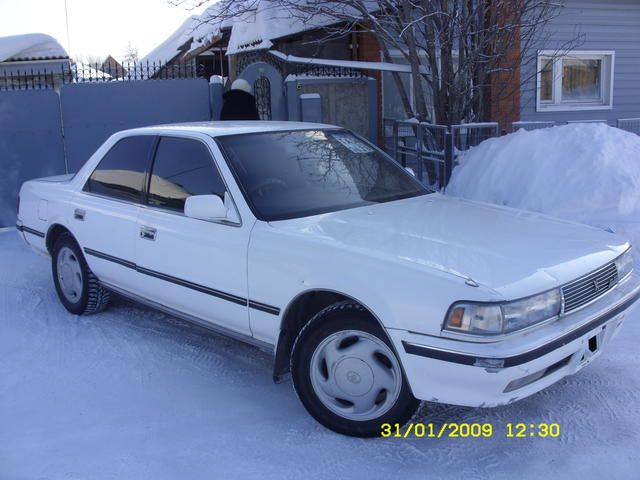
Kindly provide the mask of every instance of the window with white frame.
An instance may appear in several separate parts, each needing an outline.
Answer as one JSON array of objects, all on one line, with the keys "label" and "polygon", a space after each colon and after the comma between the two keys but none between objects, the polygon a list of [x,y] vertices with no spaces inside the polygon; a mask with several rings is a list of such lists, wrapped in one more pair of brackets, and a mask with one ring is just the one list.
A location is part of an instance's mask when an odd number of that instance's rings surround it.
[{"label": "window with white frame", "polygon": [[558,56],[557,52],[541,51],[538,55],[537,98],[537,111],[546,111],[592,110],[611,109],[613,104],[613,93],[614,63],[615,51],[571,51]]}]

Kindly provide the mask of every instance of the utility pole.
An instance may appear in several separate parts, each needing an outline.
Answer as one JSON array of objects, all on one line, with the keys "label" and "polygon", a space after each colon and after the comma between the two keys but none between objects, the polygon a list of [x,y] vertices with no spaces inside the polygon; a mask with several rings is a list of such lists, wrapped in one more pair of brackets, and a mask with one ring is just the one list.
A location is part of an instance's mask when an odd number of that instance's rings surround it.
[{"label": "utility pole", "polygon": [[64,0],[65,18],[66,31],[67,41],[67,51],[69,56],[71,56],[71,46],[70,42],[69,25],[68,15],[67,0]]}]

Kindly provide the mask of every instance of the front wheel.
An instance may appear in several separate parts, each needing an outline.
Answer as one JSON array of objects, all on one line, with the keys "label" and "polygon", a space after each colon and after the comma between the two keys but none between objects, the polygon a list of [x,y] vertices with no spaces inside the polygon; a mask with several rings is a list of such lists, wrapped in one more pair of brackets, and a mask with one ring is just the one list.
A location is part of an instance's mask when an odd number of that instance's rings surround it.
[{"label": "front wheel", "polygon": [[318,422],[337,432],[352,436],[369,437],[380,435],[382,423],[403,424],[410,419],[419,404],[410,391],[398,359],[387,337],[374,319],[358,304],[346,301],[329,306],[317,314],[300,332],[293,347],[291,370],[295,389],[301,401],[307,410]]},{"label": "front wheel", "polygon": [[52,252],[52,270],[55,287],[60,301],[69,312],[77,315],[97,313],[107,307],[110,297],[110,292],[103,287],[89,268],[79,246],[70,234],[64,233],[56,240]]}]

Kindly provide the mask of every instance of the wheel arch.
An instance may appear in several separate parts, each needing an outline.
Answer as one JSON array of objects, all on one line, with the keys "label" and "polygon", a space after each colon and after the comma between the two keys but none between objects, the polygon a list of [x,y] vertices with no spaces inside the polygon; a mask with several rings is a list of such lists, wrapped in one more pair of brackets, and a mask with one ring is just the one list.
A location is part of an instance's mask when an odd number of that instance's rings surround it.
[{"label": "wheel arch", "polygon": [[53,253],[53,247],[57,239],[64,233],[68,233],[75,239],[75,237],[71,231],[65,226],[60,223],[52,223],[49,227],[46,234],[45,239],[45,243],[47,251],[51,254]]},{"label": "wheel arch", "polygon": [[382,322],[373,310],[366,303],[351,295],[339,291],[326,288],[313,288],[298,293],[288,304],[283,311],[278,338],[275,350],[275,355],[273,375],[274,381],[279,382],[286,377],[290,369],[290,358],[294,341],[301,330],[313,316],[328,306],[345,300],[353,302],[361,306],[377,323],[386,335],[386,331]]}]

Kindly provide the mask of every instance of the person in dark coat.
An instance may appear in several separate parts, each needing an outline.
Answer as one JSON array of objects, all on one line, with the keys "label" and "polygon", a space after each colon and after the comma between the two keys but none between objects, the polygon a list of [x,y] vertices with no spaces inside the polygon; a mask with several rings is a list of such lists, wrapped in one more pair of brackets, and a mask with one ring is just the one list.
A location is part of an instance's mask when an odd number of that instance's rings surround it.
[{"label": "person in dark coat", "polygon": [[239,78],[232,83],[231,90],[227,91],[223,96],[223,104],[220,116],[220,120],[260,120],[256,105],[255,97],[251,93],[251,87],[247,81]]}]

